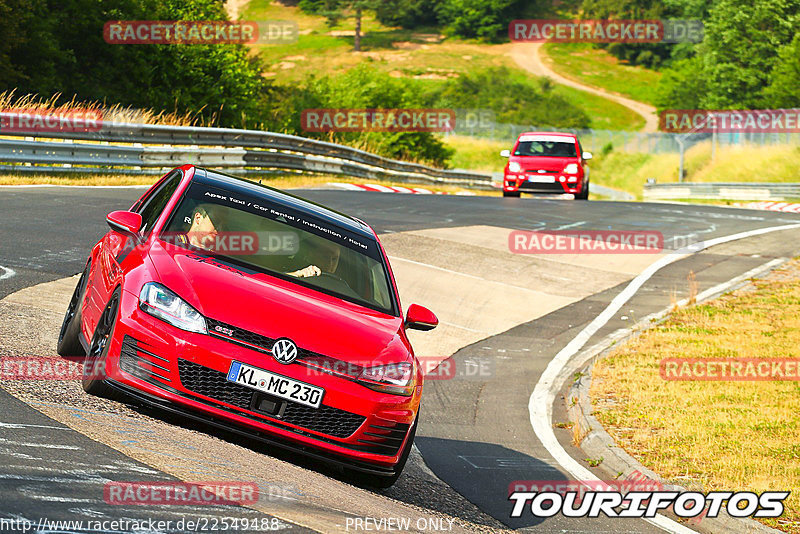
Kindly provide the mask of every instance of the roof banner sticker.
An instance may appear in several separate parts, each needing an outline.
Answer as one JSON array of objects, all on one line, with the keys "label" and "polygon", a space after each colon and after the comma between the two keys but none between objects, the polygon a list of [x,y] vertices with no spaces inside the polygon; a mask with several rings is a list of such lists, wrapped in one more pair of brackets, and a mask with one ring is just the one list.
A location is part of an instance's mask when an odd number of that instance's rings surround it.
[{"label": "roof banner sticker", "polygon": [[567,136],[545,135],[522,135],[519,140],[522,142],[574,142],[574,138]]},{"label": "roof banner sticker", "polygon": [[208,200],[218,204],[225,205],[255,213],[322,236],[351,248],[373,256],[377,254],[377,250],[374,246],[370,246],[371,242],[359,239],[355,235],[340,228],[328,225],[317,219],[311,219],[285,207],[273,203],[266,199],[259,199],[235,195],[227,191],[223,191],[210,188],[203,188],[204,192],[192,191],[191,198]]}]

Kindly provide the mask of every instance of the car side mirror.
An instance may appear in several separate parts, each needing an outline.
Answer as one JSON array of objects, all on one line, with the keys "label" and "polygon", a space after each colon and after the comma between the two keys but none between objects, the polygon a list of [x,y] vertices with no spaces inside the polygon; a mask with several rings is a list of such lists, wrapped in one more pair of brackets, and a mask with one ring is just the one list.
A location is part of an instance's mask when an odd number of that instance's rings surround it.
[{"label": "car side mirror", "polygon": [[107,215],[107,222],[111,229],[120,233],[136,237],[142,225],[142,218],[140,214],[128,211],[121,210],[112,212]]},{"label": "car side mirror", "polygon": [[505,158],[509,158],[511,154],[510,151],[510,150],[505,149],[507,150],[503,150],[500,152],[500,156]]},{"label": "car side mirror", "polygon": [[583,152],[582,157],[583,160],[591,160],[593,156],[591,152],[585,152],[587,151]]},{"label": "car side mirror", "polygon": [[434,329],[438,324],[438,319],[434,313],[422,306],[416,304],[412,304],[408,307],[405,323],[406,328],[424,331],[428,331]]}]

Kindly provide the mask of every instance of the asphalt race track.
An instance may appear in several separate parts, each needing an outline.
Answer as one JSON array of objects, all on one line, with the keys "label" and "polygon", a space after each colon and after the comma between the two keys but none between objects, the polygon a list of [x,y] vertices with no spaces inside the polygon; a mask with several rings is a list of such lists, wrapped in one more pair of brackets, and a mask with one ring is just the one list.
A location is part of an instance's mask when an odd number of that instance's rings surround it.
[{"label": "asphalt race track", "polygon": [[[507,230],[579,229],[584,230],[654,230],[664,234],[665,254],[686,244],[688,237],[704,241],[750,230],[800,223],[798,215],[696,205],[607,202],[578,202],[545,199],[363,193],[320,189],[300,191],[301,196],[368,221],[378,232],[391,258],[404,306],[416,301],[430,307],[443,320],[440,329],[413,337],[418,356],[445,358],[460,371],[481,366],[486,371],[473,376],[462,372],[447,380],[426,379],[416,454],[398,483],[383,494],[352,486],[336,470],[272,450],[232,434],[152,411],[87,397],[76,383],[1,383],[0,400],[0,519],[158,518],[176,520],[183,516],[266,518],[274,530],[333,532],[346,531],[353,517],[406,517],[427,519],[416,531],[432,531],[434,524],[447,531],[490,531],[512,529],[535,532],[660,532],[658,528],[642,520],[509,517],[508,485],[518,480],[565,480],[571,478],[532,430],[528,405],[532,391],[550,360],[607,306],[628,282],[655,259],[646,255],[583,255],[568,258],[510,254]],[[75,281],[68,278],[82,270],[89,249],[107,230],[106,213],[131,206],[143,188],[0,188],[0,300],[0,357],[53,354],[60,318]],[[708,248],[660,269],[586,344],[591,344],[689,294],[688,274],[695,273],[699,292],[777,259],[794,257],[800,250],[797,229],[769,233]],[[238,480],[276,488],[276,492],[253,507],[218,506],[198,508],[117,506],[104,503],[102,489],[108,480]],[[569,455],[582,462],[586,455],[572,445],[571,431],[556,429],[556,437]],[[552,421],[566,421],[565,403],[557,396]]]}]

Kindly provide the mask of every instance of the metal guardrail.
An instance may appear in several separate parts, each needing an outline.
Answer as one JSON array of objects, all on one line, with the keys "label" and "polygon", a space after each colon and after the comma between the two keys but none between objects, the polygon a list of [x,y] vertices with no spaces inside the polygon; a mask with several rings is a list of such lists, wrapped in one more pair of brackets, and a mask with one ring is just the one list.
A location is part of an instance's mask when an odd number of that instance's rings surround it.
[{"label": "metal guardrail", "polygon": [[[70,132],[66,131],[18,132],[0,131],[0,135],[25,139],[0,139],[0,170],[19,172],[61,172],[112,173],[149,168],[169,168],[186,163],[234,169],[247,174],[261,170],[286,170],[338,174],[368,179],[383,179],[491,187],[492,175],[462,170],[446,170],[390,159],[351,147],[291,135],[251,130],[117,123],[106,123],[97,131]],[[10,114],[0,113],[3,118]]]},{"label": "metal guardrail", "polygon": [[692,199],[722,199],[745,200],[783,200],[800,198],[800,183],[709,183],[683,182],[681,183],[645,184],[643,196],[645,200]]}]

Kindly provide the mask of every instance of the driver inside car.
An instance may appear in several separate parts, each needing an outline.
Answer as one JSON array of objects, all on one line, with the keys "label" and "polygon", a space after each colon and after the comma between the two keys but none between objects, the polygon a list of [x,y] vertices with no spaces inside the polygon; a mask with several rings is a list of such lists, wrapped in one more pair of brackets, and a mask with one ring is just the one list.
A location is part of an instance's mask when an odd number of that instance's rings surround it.
[{"label": "driver inside car", "polygon": [[218,227],[221,219],[221,210],[216,205],[210,204],[199,204],[192,211],[191,217],[187,217],[185,222],[190,222],[191,226],[185,234],[181,234],[176,237],[179,244],[189,244],[195,247],[210,251],[215,251],[217,236],[219,233]]},{"label": "driver inside car", "polygon": [[292,276],[302,278],[319,276],[324,273],[333,274],[336,272],[339,263],[340,255],[340,247],[332,243],[325,239],[319,239],[312,243],[306,252],[305,257],[310,264],[305,267],[286,274]]}]

